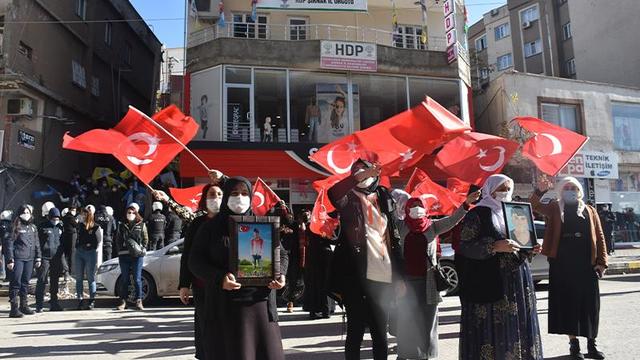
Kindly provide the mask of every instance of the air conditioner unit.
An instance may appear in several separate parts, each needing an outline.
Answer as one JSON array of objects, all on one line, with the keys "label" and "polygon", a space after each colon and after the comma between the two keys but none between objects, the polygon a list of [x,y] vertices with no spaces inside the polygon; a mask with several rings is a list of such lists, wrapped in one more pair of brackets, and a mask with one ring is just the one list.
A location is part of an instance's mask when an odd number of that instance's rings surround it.
[{"label": "air conditioner unit", "polygon": [[20,98],[16,99],[8,99],[7,104],[7,115],[14,115],[12,116],[20,115],[24,115],[31,116],[33,113],[33,100],[28,98]]},{"label": "air conditioner unit", "polygon": [[524,29],[531,27],[531,22],[529,21],[524,21],[522,24],[522,28],[526,28]]},{"label": "air conditioner unit", "polygon": [[490,13],[492,17],[493,16],[497,16],[499,13],[499,9],[492,9]]}]

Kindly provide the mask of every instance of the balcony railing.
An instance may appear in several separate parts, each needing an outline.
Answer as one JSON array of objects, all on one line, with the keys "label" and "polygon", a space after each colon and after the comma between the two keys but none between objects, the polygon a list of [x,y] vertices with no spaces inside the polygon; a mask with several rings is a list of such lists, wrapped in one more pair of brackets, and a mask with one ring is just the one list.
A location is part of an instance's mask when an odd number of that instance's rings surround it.
[{"label": "balcony railing", "polygon": [[429,36],[426,44],[421,43],[421,35],[393,32],[379,29],[350,26],[322,24],[300,25],[291,25],[237,22],[231,22],[222,27],[216,25],[199,30],[190,34],[188,47],[193,47],[221,38],[239,38],[288,41],[325,40],[365,42],[394,47],[419,50],[446,51],[446,41],[444,37]]}]

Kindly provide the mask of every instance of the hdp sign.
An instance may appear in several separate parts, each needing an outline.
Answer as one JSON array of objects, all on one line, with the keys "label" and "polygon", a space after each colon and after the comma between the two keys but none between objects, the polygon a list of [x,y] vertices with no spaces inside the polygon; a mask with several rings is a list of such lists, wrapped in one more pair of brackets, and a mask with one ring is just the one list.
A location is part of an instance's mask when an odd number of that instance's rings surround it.
[{"label": "hdp sign", "polygon": [[321,57],[320,62],[321,68],[331,69],[366,71],[377,71],[377,45],[368,43],[333,41],[322,41],[320,45],[320,51]]},{"label": "hdp sign", "polygon": [[335,54],[337,55],[348,56],[352,57],[353,56],[357,57],[358,56],[364,52],[364,46],[362,45],[355,45],[347,43],[336,43],[335,46]]}]

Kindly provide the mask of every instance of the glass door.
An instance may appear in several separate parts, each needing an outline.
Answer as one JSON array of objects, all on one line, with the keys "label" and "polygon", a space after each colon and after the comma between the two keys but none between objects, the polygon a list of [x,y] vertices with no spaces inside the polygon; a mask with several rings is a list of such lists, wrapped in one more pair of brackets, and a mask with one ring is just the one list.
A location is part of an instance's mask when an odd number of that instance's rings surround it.
[{"label": "glass door", "polygon": [[224,100],[225,105],[224,110],[224,117],[225,121],[224,132],[224,137],[225,141],[238,142],[251,142],[256,141],[255,130],[253,118],[253,87],[249,84],[245,85],[237,84],[230,84],[225,85]]}]

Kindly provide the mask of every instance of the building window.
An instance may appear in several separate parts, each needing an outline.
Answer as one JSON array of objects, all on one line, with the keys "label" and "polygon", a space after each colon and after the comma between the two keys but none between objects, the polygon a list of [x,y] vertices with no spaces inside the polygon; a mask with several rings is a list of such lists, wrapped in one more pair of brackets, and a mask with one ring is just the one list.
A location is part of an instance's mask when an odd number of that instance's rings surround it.
[{"label": "building window", "polygon": [[99,78],[92,76],[91,89],[91,94],[96,97],[99,97],[100,95],[100,85]]},{"label": "building window", "polygon": [[210,12],[211,6],[211,0],[195,0],[195,3],[197,11],[202,12]]},{"label": "building window", "polygon": [[581,122],[579,118],[578,105],[573,104],[551,103],[541,103],[541,116],[543,120],[557,125],[575,132],[582,133]]},{"label": "building window", "polygon": [[19,53],[27,58],[27,59],[32,60],[33,53],[33,49],[29,46],[24,43],[25,42],[20,41],[19,44],[18,49],[18,53]]},{"label": "building window", "polygon": [[130,43],[126,42],[123,51],[123,57],[122,59],[126,65],[131,65],[132,61],[132,46]]},{"label": "building window", "polygon": [[250,14],[233,14],[233,37],[239,38],[268,39],[268,34],[267,29],[268,19],[267,15],[257,15],[257,21],[254,22]]},{"label": "building window", "polygon": [[76,0],[76,4],[75,11],[77,16],[84,20],[86,19],[86,11],[87,1],[85,0]]},{"label": "building window", "polygon": [[[407,88],[406,77],[380,76],[379,75],[353,74],[352,79],[354,95],[354,121],[357,127],[359,119],[359,129],[366,129],[407,109]],[[355,102],[356,98],[359,102]]]},{"label": "building window", "polygon": [[506,23],[498,26],[494,29],[495,35],[495,40],[497,41],[504,38],[509,36],[510,34],[510,28],[508,23]]},{"label": "building window", "polygon": [[487,49],[487,43],[486,34],[485,34],[475,40],[475,48],[477,52]]},{"label": "building window", "polygon": [[530,23],[536,20],[538,20],[539,16],[538,12],[538,8],[537,6],[533,6],[524,10],[520,13],[521,22],[522,24],[526,23]]},{"label": "building window", "polygon": [[105,23],[104,42],[109,46],[111,46],[112,42],[112,24],[111,22],[107,22]]},{"label": "building window", "polygon": [[640,104],[636,103],[632,103],[612,102],[612,108],[614,127],[614,140],[616,149],[626,151],[640,151]]},{"label": "building window", "polygon": [[446,108],[456,116],[461,117],[460,106],[460,87],[456,81],[449,80],[431,79],[416,77],[409,77],[409,104],[410,108],[420,105],[425,100],[425,96],[429,96]]},{"label": "building window", "polygon": [[306,18],[289,18],[289,29],[290,40],[307,40],[307,30],[308,22]]},{"label": "building window", "polygon": [[576,74],[575,59],[573,58],[571,59],[569,59],[566,63],[566,68],[567,74],[571,76]]},{"label": "building window", "polygon": [[524,45],[524,49],[525,57],[530,57],[541,53],[542,51],[541,40],[539,39],[532,42],[527,43]]},{"label": "building window", "polygon": [[511,53],[497,57],[497,67],[498,71],[500,71],[504,70],[513,66],[512,55]]},{"label": "building window", "polygon": [[572,37],[571,28],[571,23],[569,22],[562,26],[563,38],[563,40],[567,40],[571,38]]},{"label": "building window", "polygon": [[287,104],[286,100],[287,94],[286,90],[287,76],[285,70],[254,69],[254,109],[255,113],[254,122],[254,141],[287,143],[287,135]]},{"label": "building window", "polygon": [[487,68],[481,68],[479,71],[479,75],[480,79],[484,80],[488,78],[489,78],[489,69]]},{"label": "building window", "polygon": [[421,38],[422,34],[422,30],[421,26],[413,25],[399,25],[398,28],[397,33],[394,33],[394,45],[395,47],[411,49],[419,49],[424,50],[427,48],[427,44],[422,43]]},{"label": "building window", "polygon": [[86,75],[84,67],[79,63],[75,61],[72,61],[72,83],[82,88],[86,88]]}]

